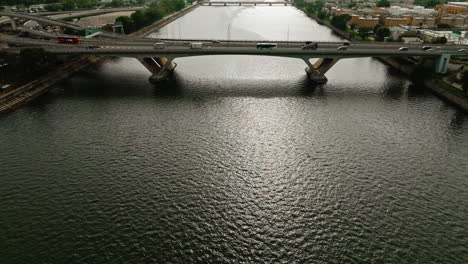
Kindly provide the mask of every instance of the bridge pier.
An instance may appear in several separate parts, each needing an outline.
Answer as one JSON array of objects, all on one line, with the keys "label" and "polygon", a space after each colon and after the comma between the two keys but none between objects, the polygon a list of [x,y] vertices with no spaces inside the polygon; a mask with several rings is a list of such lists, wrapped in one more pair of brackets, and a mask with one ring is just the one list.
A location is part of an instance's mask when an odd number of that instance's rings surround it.
[{"label": "bridge pier", "polygon": [[154,84],[168,79],[170,78],[170,76],[177,65],[174,61],[173,63],[173,58],[159,57],[150,57],[146,58],[140,59],[140,62],[153,74],[149,79],[150,82]]},{"label": "bridge pier", "polygon": [[9,17],[10,19],[11,26],[13,31],[16,31],[17,29],[16,21],[15,21],[14,17]]},{"label": "bridge pier", "polygon": [[269,3],[269,6],[272,6],[272,3]]},{"label": "bridge pier", "polygon": [[448,65],[450,60],[450,54],[442,54],[442,55],[435,59],[435,73],[441,74],[445,74],[446,73],[448,69]]},{"label": "bridge pier", "polygon": [[305,70],[307,74],[309,79],[313,82],[317,84],[323,84],[327,82],[328,80],[325,76],[325,74],[328,70],[334,66],[339,59],[333,58],[320,58],[312,65],[309,60],[310,59],[304,59],[305,62],[308,66]]}]

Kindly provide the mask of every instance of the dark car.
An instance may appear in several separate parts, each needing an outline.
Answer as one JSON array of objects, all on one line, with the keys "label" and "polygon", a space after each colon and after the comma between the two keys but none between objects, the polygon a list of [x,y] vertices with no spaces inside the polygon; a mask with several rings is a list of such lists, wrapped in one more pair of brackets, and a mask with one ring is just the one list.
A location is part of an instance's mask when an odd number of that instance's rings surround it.
[{"label": "dark car", "polygon": [[318,48],[318,44],[316,43],[308,43],[310,44],[306,44],[302,46],[303,51],[304,50],[309,50],[307,49],[314,50]]}]

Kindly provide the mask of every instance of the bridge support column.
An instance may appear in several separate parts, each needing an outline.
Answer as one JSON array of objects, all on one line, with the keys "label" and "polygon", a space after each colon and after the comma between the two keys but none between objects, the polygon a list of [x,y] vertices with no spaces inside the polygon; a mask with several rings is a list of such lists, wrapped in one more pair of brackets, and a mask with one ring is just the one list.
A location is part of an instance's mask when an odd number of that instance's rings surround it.
[{"label": "bridge support column", "polygon": [[255,6],[258,4],[254,3],[254,7]]},{"label": "bridge support column", "polygon": [[325,76],[325,74],[328,70],[334,66],[339,59],[333,58],[320,58],[320,59],[316,61],[313,65],[310,63],[309,59],[304,59],[305,62],[308,66],[305,70],[310,80],[317,84],[323,84],[327,82],[328,80]]},{"label": "bridge support column", "polygon": [[269,6],[272,6],[272,3],[269,3]]},{"label": "bridge support column", "polygon": [[224,6],[228,5],[226,4],[228,3],[224,3]]},{"label": "bridge support column", "polygon": [[16,31],[17,29],[17,27],[15,19],[12,17],[10,17],[10,21],[12,29],[12,30]]},{"label": "bridge support column", "polygon": [[157,83],[168,79],[177,65],[174,61],[173,63],[173,58],[160,57],[152,58],[154,57],[150,57],[148,58],[140,59],[140,61],[153,75],[148,79],[152,83]]},{"label": "bridge support column", "polygon": [[435,73],[441,74],[445,74],[446,73],[448,69],[448,65],[450,60],[450,54],[443,54],[435,60]]}]

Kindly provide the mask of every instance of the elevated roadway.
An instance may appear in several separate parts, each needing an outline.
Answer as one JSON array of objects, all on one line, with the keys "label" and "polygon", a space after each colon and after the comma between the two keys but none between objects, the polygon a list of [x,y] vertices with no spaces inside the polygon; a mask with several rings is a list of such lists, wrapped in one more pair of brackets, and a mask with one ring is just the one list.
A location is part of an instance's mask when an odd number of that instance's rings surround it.
[{"label": "elevated roadway", "polygon": [[206,1],[201,3],[201,5],[209,5],[207,6],[216,5],[221,5],[225,6],[230,5],[236,5],[240,6],[245,5],[252,5],[256,6],[257,5],[270,5],[268,6],[277,5],[291,5],[292,3],[293,2],[285,1]]},{"label": "elevated roadway", "polygon": [[[42,47],[48,52],[60,55],[92,55],[126,57],[133,57],[139,59],[159,80],[168,76],[167,71],[172,71],[175,67],[174,59],[181,57],[215,55],[254,55],[298,58],[303,60],[307,65],[306,71],[312,81],[323,83],[327,81],[325,74],[338,60],[348,58],[371,57],[406,57],[410,56],[434,58],[437,73],[445,73],[451,56],[468,57],[467,46],[442,45],[430,50],[424,50],[419,46],[408,47],[405,51],[399,50],[400,46],[392,44],[354,43],[348,46],[342,46],[344,42],[318,42],[318,49],[302,49],[303,42],[278,42],[276,47],[269,49],[257,48],[257,43],[266,41],[218,41],[206,42],[202,40],[180,41],[166,41],[163,48],[155,48],[153,44],[162,40],[134,39],[100,40],[88,39],[80,40],[80,44],[76,45],[59,44],[54,41],[39,40],[0,35],[0,41],[13,45]],[[203,48],[192,48],[191,42],[203,42]],[[10,52],[19,52],[21,48],[5,49]],[[318,58],[317,62],[311,64],[310,59]],[[163,76],[159,75],[161,71],[166,72]]]}]

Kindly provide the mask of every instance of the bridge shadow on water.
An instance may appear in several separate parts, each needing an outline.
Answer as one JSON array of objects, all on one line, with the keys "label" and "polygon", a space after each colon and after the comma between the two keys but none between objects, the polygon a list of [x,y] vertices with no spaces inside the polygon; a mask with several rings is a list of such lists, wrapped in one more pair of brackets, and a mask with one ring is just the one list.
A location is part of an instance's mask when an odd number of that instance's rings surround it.
[{"label": "bridge shadow on water", "polygon": [[248,79],[234,80],[230,79],[210,80],[198,80],[186,79],[176,74],[169,80],[153,85],[153,95],[160,98],[175,97],[240,97],[254,97],[263,98],[286,97],[309,96],[323,95],[323,85],[316,85],[312,83],[305,77],[298,79],[288,80]]}]

